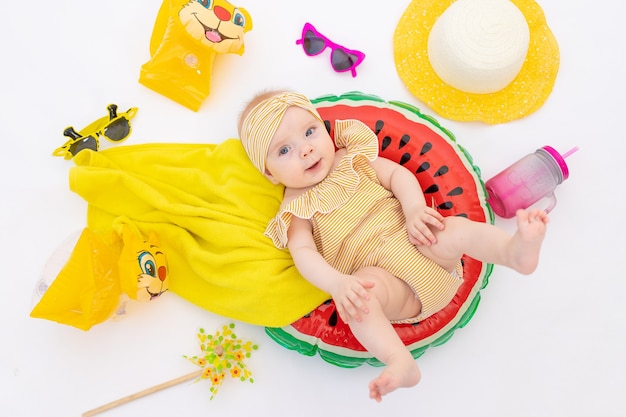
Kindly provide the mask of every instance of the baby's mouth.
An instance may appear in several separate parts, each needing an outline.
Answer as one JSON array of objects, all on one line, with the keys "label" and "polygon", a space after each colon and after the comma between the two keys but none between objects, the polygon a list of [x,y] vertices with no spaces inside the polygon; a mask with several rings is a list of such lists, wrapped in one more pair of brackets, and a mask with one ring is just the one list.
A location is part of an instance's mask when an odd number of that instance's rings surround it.
[{"label": "baby's mouth", "polygon": [[322,160],[319,160],[317,161],[312,165],[308,168],[307,167],[307,171],[311,171],[316,169],[320,164],[320,161]]}]

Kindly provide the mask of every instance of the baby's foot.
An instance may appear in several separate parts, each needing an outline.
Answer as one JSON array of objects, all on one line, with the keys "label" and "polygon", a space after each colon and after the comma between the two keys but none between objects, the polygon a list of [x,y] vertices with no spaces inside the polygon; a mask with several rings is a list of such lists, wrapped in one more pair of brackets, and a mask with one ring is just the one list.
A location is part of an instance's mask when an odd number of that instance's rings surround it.
[{"label": "baby's foot", "polygon": [[518,230],[512,238],[511,247],[512,266],[517,271],[524,274],[530,274],[535,270],[538,264],[540,249],[546,233],[546,225],[549,219],[545,211],[541,210],[535,210],[527,211],[519,209],[516,214]]},{"label": "baby's foot", "polygon": [[415,361],[411,358],[411,364],[397,361],[401,363],[390,363],[378,377],[371,381],[369,385],[370,397],[378,402],[382,402],[382,397],[400,387],[408,387],[416,385],[422,377]]}]

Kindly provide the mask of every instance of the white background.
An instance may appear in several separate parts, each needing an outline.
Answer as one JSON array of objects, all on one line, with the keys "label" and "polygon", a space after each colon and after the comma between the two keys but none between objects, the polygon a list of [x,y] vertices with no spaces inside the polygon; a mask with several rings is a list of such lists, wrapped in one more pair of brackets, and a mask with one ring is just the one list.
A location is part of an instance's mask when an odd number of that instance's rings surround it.
[{"label": "white background", "polygon": [[[552,94],[542,108],[526,118],[501,125],[455,122],[439,117],[410,94],[397,76],[393,59],[393,32],[409,0],[385,1],[321,0],[303,3],[284,0],[241,1],[253,16],[254,29],[246,35],[246,54],[218,56],[213,73],[212,91],[197,114],[137,83],[140,66],[149,59],[148,45],[160,1],[98,1],[59,0],[43,2],[5,1],[0,4],[2,61],[0,129],[0,245],[1,251],[0,324],[0,408],[2,415],[14,417],[71,417],[118,398],[196,370],[182,355],[196,353],[196,330],[201,326],[211,330],[228,321],[169,293],[155,304],[142,306],[121,321],[107,321],[86,332],[29,316],[33,291],[49,258],[66,238],[86,226],[86,203],[68,189],[67,174],[72,162],[50,156],[53,149],[63,143],[62,130],[68,125],[84,126],[102,115],[107,103],[139,107],[128,144],[154,142],[217,143],[236,135],[236,118],[244,103],[258,90],[276,87],[294,88],[312,97],[356,90],[415,105],[450,129],[473,157],[486,179],[538,147],[548,144],[563,152],[577,145],[581,150],[568,159],[571,177],[559,187],[539,270],[528,278],[496,266],[474,319],[442,346],[430,349],[418,361],[424,377],[417,387],[396,391],[379,404],[368,399],[367,384],[381,369],[365,366],[350,370],[331,366],[318,357],[305,357],[274,344],[261,328],[237,322],[237,334],[260,345],[248,362],[256,381],[252,384],[227,379],[216,399],[209,401],[208,382],[186,383],[107,412],[104,416],[333,416],[623,416],[626,387],[626,278],[622,262],[626,254],[624,186],[626,63],[625,3],[617,1],[539,1],[561,49],[561,66]],[[356,77],[331,71],[327,54],[309,59],[295,43],[306,20],[331,39],[368,54]],[[497,218],[497,224],[511,230],[514,222]]]}]

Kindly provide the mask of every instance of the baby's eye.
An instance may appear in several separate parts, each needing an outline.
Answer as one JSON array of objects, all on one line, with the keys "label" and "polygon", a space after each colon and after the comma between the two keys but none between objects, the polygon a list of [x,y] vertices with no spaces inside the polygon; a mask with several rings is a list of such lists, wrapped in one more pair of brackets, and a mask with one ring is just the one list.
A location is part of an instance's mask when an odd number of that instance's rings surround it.
[{"label": "baby's eye", "polygon": [[308,128],[305,134],[306,138],[307,137],[313,134],[314,130],[314,128]]},{"label": "baby's eye", "polygon": [[290,149],[288,146],[285,146],[279,149],[279,155],[284,155],[288,153]]}]

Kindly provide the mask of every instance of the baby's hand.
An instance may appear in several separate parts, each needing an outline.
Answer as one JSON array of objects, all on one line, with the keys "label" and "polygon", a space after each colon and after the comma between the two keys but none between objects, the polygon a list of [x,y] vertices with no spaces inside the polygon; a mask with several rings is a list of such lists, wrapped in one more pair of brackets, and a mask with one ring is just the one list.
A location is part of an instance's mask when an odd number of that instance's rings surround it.
[{"label": "baby's hand", "polygon": [[444,226],[443,222],[444,218],[439,212],[432,208],[427,206],[423,206],[407,215],[406,220],[407,230],[410,242],[416,245],[425,245],[429,246],[436,243],[437,239],[431,229],[433,227],[439,230],[443,230]]},{"label": "baby's hand", "polygon": [[342,275],[337,281],[335,288],[330,292],[334,301],[339,315],[342,320],[347,323],[351,320],[355,320],[359,322],[362,320],[361,313],[368,314],[369,310],[365,302],[371,298],[366,289],[374,287],[374,283],[369,281],[362,281],[351,275]]}]

